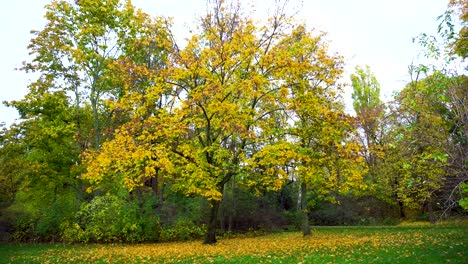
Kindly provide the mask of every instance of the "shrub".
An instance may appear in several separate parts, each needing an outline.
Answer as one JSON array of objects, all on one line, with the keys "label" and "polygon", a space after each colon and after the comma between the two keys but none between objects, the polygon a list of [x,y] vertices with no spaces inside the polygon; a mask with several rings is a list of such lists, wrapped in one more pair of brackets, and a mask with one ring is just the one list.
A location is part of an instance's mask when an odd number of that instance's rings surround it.
[{"label": "shrub", "polygon": [[62,239],[66,241],[73,242],[131,242],[154,241],[158,239],[160,231],[159,220],[155,214],[151,214],[142,208],[134,201],[127,201],[119,197],[110,195],[95,197],[90,203],[84,204],[78,213],[75,222],[65,222],[61,225],[62,229]]},{"label": "shrub", "polygon": [[68,192],[61,195],[57,197],[50,207],[42,209],[40,212],[40,215],[37,222],[36,231],[38,236],[42,239],[48,241],[53,241],[60,238],[60,230],[62,223],[70,221],[74,219],[76,212],[79,207],[78,201],[76,199],[76,195],[72,192]]},{"label": "shrub", "polygon": [[29,210],[26,210],[23,206],[13,205],[9,208],[5,209],[0,212],[0,224],[3,224],[2,228],[2,240],[7,241],[24,242],[37,241],[38,237],[36,232],[37,214],[35,214]]},{"label": "shrub", "polygon": [[179,219],[174,226],[163,229],[161,233],[160,240],[163,241],[181,241],[195,239],[199,239],[203,237],[207,228],[203,225],[199,226],[195,224],[191,221],[184,219]]},{"label": "shrub", "polygon": [[22,213],[18,215],[14,224],[14,231],[12,235],[12,239],[15,241],[20,242],[24,242],[37,240],[37,236],[35,230],[35,218],[30,215],[31,214],[26,213]]}]

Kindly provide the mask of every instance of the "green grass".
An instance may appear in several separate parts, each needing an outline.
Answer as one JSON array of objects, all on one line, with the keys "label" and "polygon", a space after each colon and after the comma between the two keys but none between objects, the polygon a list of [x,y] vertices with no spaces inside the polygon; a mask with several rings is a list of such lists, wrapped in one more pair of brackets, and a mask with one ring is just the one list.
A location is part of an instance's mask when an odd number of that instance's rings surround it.
[{"label": "green grass", "polygon": [[311,237],[303,237],[300,233],[294,232],[279,233],[257,237],[245,237],[241,236],[227,239],[220,239],[216,245],[202,245],[201,241],[128,245],[123,244],[105,245],[26,244],[0,244],[0,263],[412,263],[468,263],[468,226],[414,226],[381,227],[321,227],[315,228]]}]

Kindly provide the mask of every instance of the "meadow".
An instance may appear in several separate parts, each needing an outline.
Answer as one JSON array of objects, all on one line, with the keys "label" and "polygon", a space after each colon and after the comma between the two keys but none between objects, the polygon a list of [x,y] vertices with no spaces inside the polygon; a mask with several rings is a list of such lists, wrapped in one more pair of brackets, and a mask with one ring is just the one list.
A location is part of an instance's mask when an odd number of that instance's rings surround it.
[{"label": "meadow", "polygon": [[97,244],[77,245],[55,244],[0,244],[0,263],[412,263],[467,263],[468,256],[468,226],[395,226],[393,227],[315,227],[311,237],[303,237],[300,232],[282,232],[259,236],[254,236],[243,235],[220,238],[216,245],[203,245],[201,241],[194,241],[167,243],[135,244]]}]

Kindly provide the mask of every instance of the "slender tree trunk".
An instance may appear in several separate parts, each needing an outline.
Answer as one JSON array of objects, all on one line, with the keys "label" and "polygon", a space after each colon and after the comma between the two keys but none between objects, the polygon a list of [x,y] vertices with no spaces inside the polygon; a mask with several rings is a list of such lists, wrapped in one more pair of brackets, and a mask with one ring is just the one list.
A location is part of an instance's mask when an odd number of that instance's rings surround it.
[{"label": "slender tree trunk", "polygon": [[203,243],[206,244],[213,244],[217,242],[216,237],[217,220],[217,216],[220,204],[220,201],[214,200],[213,199],[210,203],[211,208],[210,209],[210,213],[208,225],[205,239]]},{"label": "slender tree trunk", "polygon": [[308,237],[311,233],[310,229],[308,216],[307,199],[307,188],[306,183],[302,182],[300,186],[300,195],[301,193],[300,202],[300,206],[302,221],[302,227],[303,235]]},{"label": "slender tree trunk", "polygon": [[231,209],[229,214],[228,231],[232,231],[233,223],[233,216],[235,212],[235,201],[234,197],[235,189],[235,177],[234,175],[231,179]]},{"label": "slender tree trunk", "polygon": [[432,200],[430,197],[429,200],[427,202],[427,206],[429,215],[429,219],[431,224],[435,224],[436,223],[436,219],[433,209]]},{"label": "slender tree trunk", "polygon": [[221,212],[220,225],[223,232],[227,229],[225,227],[226,225],[225,221],[227,205],[226,204],[226,196],[227,190],[226,186],[227,184],[226,182],[223,186],[223,193],[221,205]]},{"label": "slender tree trunk", "polygon": [[95,149],[99,149],[100,147],[100,128],[99,115],[97,105],[97,101],[93,101],[92,106],[93,110],[94,128],[95,139],[94,140]]},{"label": "slender tree trunk", "polygon": [[402,219],[406,217],[404,210],[404,206],[402,201],[399,200],[398,202],[398,206],[400,217],[401,219],[402,217]]},{"label": "slender tree trunk", "polygon": [[[86,145],[83,141],[82,134],[81,122],[80,107],[80,103],[81,103],[80,99],[79,86],[75,83],[74,82],[75,104],[75,116],[76,120],[77,136],[76,141],[78,146],[77,147],[80,153],[83,153],[87,146]],[[79,210],[81,201],[83,201],[84,197],[85,190],[84,189],[83,180],[79,176],[77,180],[78,182],[76,197],[77,201],[76,206],[76,211],[78,211]],[[79,160],[76,165],[81,165]]]},{"label": "slender tree trunk", "polygon": [[163,181],[160,188],[159,195],[159,201],[161,205],[163,204],[164,200],[164,190],[166,185],[165,185],[164,181]]},{"label": "slender tree trunk", "polygon": [[161,207],[163,202],[163,187],[161,183],[160,182],[159,174],[160,170],[158,169],[156,169],[156,175],[152,178],[150,179],[151,187],[152,190],[155,197],[158,201],[156,208]]},{"label": "slender tree trunk", "polygon": [[151,187],[153,192],[156,198],[157,197],[158,197],[159,190],[158,175],[158,171],[156,171],[156,175],[152,178],[150,179],[151,183]]},{"label": "slender tree trunk", "polygon": [[[398,181],[397,177],[395,177],[392,188],[393,190],[393,198],[397,201],[398,211],[398,212],[400,219],[404,219],[406,216],[404,210],[404,205],[402,201],[399,198],[396,190],[397,190],[399,184]],[[398,176],[400,176],[399,174]]]},{"label": "slender tree trunk", "polygon": [[297,207],[297,209],[299,213],[301,212],[302,204],[302,189],[301,187],[303,186],[299,185],[298,192]]}]

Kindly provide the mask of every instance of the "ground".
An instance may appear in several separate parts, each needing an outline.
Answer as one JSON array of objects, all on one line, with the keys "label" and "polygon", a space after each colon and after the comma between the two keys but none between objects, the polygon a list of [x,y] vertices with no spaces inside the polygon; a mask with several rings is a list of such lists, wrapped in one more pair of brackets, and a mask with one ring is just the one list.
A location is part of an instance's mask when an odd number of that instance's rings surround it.
[{"label": "ground", "polygon": [[430,226],[361,227],[314,227],[311,237],[304,237],[298,232],[285,232],[253,237],[244,235],[236,237],[220,238],[216,245],[203,245],[201,241],[196,241],[172,243],[160,243],[127,245],[123,244],[101,245],[27,244],[22,245],[14,244],[0,244],[0,263],[412,263],[465,263],[468,258],[468,226],[439,226]]}]

